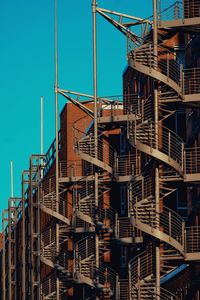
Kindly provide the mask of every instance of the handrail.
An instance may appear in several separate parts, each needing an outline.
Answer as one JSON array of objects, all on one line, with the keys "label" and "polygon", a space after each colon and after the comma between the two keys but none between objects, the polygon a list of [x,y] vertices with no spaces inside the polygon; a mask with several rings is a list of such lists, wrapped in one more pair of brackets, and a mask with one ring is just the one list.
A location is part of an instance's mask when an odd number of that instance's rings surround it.
[{"label": "handrail", "polygon": [[141,283],[141,281],[148,277],[152,275],[154,271],[153,267],[154,263],[154,257],[152,252],[149,248],[133,258],[129,263],[129,269],[131,282],[134,286],[142,284]]},{"label": "handrail", "polygon": [[[84,238],[75,243],[74,248],[74,268],[73,272],[76,274],[79,273],[77,274],[83,275],[93,280],[94,280],[95,276],[96,263],[95,256],[95,237],[93,236],[88,236]],[[84,265],[85,266],[87,267],[85,269]]]},{"label": "handrail", "polygon": [[[94,136],[92,129],[92,127],[88,127],[87,121],[85,127],[84,127],[82,123],[86,118],[87,117],[82,117],[84,118],[81,118],[73,124],[74,138],[74,148],[79,151],[80,151],[88,155],[93,158],[96,158],[96,155],[98,160],[112,167],[114,166],[115,152],[114,148],[107,142],[106,138],[102,132],[98,136],[98,145],[96,150],[96,144]],[[81,124],[78,123],[81,122]]]},{"label": "handrail", "polygon": [[185,224],[183,219],[178,214],[167,207],[165,206],[160,207],[160,212],[156,212],[156,202],[152,200],[143,202],[144,201],[137,202],[137,198],[136,201],[132,202],[133,208],[133,213],[136,219],[136,224],[138,219],[140,221],[144,224],[145,224],[153,229],[155,229],[159,230],[165,234],[169,236],[169,240],[171,238],[175,239],[178,243],[184,247],[184,232]]},{"label": "handrail", "polygon": [[179,64],[180,63],[176,60],[176,56],[173,50],[169,50],[163,46],[158,46],[158,56],[155,56],[153,50],[155,45],[151,42],[147,43],[140,46],[140,47],[133,50],[129,53],[129,57],[135,62],[142,64],[142,65],[153,69],[159,72],[167,77],[167,81],[170,79],[179,86],[179,93],[184,95],[188,95],[200,93],[200,87],[199,83],[200,77],[200,67],[193,68],[189,68],[183,69],[183,65]]},{"label": "handrail", "polygon": [[[171,130],[166,127],[156,124],[151,120],[147,120],[146,122],[140,123],[128,121],[128,135],[134,139],[132,140],[137,140],[146,145],[152,148],[157,149],[158,145],[158,150],[166,154],[170,158],[174,160],[179,164],[182,169],[183,165],[183,150],[184,144],[181,138],[175,133]],[[156,132],[156,126],[158,130]]]},{"label": "handrail", "polygon": [[128,238],[132,237],[133,239],[134,235],[134,229],[132,224],[131,223],[129,218],[125,217],[121,217],[119,218],[118,219],[118,223],[117,236],[119,239],[124,238]]},{"label": "handrail", "polygon": [[102,285],[103,291],[105,291],[105,293],[110,294],[113,298],[114,299],[118,299],[118,276],[117,272],[110,267],[104,264],[100,264],[99,268],[97,270],[97,287],[99,284]]},{"label": "handrail", "polygon": [[159,13],[158,14],[158,20],[162,22],[163,21],[177,20],[182,19],[182,20],[190,18],[195,18],[200,17],[200,2],[199,0],[193,1],[192,2],[188,0],[180,1],[174,1],[174,3],[173,4],[169,6],[169,2],[167,1],[162,0],[161,3],[161,9]]},{"label": "handrail", "polygon": [[[154,286],[154,291],[149,291],[150,295],[151,293],[152,299],[157,299],[157,296],[159,300],[180,300],[180,298],[175,295],[167,290],[161,287]],[[157,293],[158,289],[160,290],[160,294]]]},{"label": "handrail", "polygon": [[185,148],[184,151],[184,173],[187,174],[195,174],[200,173],[200,147],[193,147],[189,148]]},{"label": "handrail", "polygon": [[115,172],[117,176],[121,176],[136,175],[140,173],[141,169],[141,165],[140,156],[136,157],[136,155],[135,154],[131,154],[129,155],[120,155],[116,156],[116,165]]},{"label": "handrail", "polygon": [[[55,138],[47,151],[45,161],[44,175],[46,175],[49,170],[54,162],[56,157],[56,140]],[[58,144],[59,142],[58,146],[60,152],[61,146],[61,132],[59,129],[58,136]]]},{"label": "handrail", "polygon": [[193,226],[189,227],[186,227],[185,230],[185,252],[187,253],[191,253],[200,252],[200,226]]},{"label": "handrail", "polygon": [[69,177],[75,177],[82,176],[83,172],[82,173],[82,168],[83,166],[81,161],[69,160],[71,161],[65,161],[61,160],[60,162],[59,160],[59,176],[60,178]]},{"label": "handrail", "polygon": [[182,1],[173,0],[175,2],[170,5],[169,6],[169,1],[163,0],[162,0],[159,2],[161,3],[160,7],[160,11],[158,13],[158,18],[159,22],[172,20],[183,19],[183,6]]},{"label": "handrail", "polygon": [[[112,97],[108,97],[108,101],[106,101],[106,97],[102,98],[99,98],[98,104],[99,108],[99,117],[104,116],[104,113],[106,110],[109,111],[109,116],[113,117],[115,116],[122,115],[123,113],[123,96],[110,96]],[[112,98],[114,99],[111,99]]]}]

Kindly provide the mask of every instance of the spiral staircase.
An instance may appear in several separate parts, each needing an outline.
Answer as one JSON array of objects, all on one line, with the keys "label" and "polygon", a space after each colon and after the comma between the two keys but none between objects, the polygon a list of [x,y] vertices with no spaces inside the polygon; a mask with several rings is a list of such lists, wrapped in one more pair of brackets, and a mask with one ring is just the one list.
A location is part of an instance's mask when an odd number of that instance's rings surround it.
[{"label": "spiral staircase", "polygon": [[[111,190],[110,182],[114,171],[115,150],[107,143],[107,138],[102,129],[98,134],[98,140],[95,141],[93,130],[93,125],[84,127],[79,124],[83,124],[83,118],[76,121],[73,126],[74,132],[74,149],[78,156],[90,166],[93,166],[94,176],[84,176],[73,185],[73,225],[75,232],[80,233],[80,238],[74,245],[74,264],[73,269],[74,279],[77,284],[81,284],[90,287],[92,292],[101,299],[119,299],[118,282],[118,274],[106,262],[110,255],[110,245],[111,239],[115,236],[117,221],[117,213],[109,204],[106,200]],[[98,183],[98,195],[95,194],[95,176]],[[85,236],[81,238],[84,234]]]},{"label": "spiral staircase", "polygon": [[[78,157],[86,164],[90,174],[80,174],[76,176],[66,175],[65,179],[70,177],[76,182],[72,185],[73,197],[72,209],[73,215],[71,221],[66,217],[62,209],[65,198],[65,187],[60,179],[58,200],[55,191],[55,178],[49,178],[42,183],[40,209],[50,216],[54,225],[49,233],[48,228],[42,234],[42,250],[41,261],[54,270],[43,284],[42,289],[45,299],[54,299],[56,292],[55,280],[51,279],[59,275],[60,294],[63,295],[68,289],[66,282],[72,281],[76,284],[89,287],[91,295],[87,299],[98,297],[100,299],[179,299],[177,296],[162,288],[156,278],[155,246],[150,243],[145,250],[131,260],[128,265],[128,278],[120,279],[116,271],[112,269],[106,261],[110,254],[111,242],[113,238],[125,244],[142,243],[145,236],[149,236],[151,241],[160,244],[160,282],[170,274],[175,273],[178,267],[177,261],[193,261],[200,260],[200,248],[199,227],[186,227],[185,222],[178,214],[164,204],[165,199],[175,192],[176,188],[170,186],[171,181],[181,181],[185,184],[190,183],[195,184],[200,182],[200,149],[187,148],[181,137],[164,124],[175,112],[177,105],[199,106],[200,96],[200,90],[198,82],[200,78],[200,68],[185,69],[178,61],[174,49],[165,43],[165,34],[162,29],[167,30],[182,27],[188,30],[192,30],[199,25],[199,2],[190,14],[189,1],[179,2],[175,1],[173,5],[158,13],[159,42],[156,56],[150,34],[140,43],[128,53],[128,65],[137,72],[150,78],[158,84],[159,112],[159,123],[154,122],[153,111],[153,95],[149,94],[146,98],[131,94],[131,104],[126,107],[127,116],[114,117],[98,115],[98,138],[95,139],[93,122],[88,122],[85,117],[78,120],[73,124],[74,142],[73,148]],[[117,156],[106,135],[104,123],[123,121],[127,118],[127,138],[130,144],[140,154],[133,157]],[[118,217],[117,213],[106,200],[112,188],[111,183],[113,179],[119,182],[128,182],[128,217]],[[152,173],[146,174],[148,170],[141,170],[141,158],[144,153],[149,159],[145,169],[153,161],[162,166],[162,170],[159,174],[159,196],[156,196]],[[69,227],[75,235],[73,243],[73,254],[66,255],[67,251],[61,251],[68,239]],[[59,230],[59,242],[55,236]]]},{"label": "spiral staircase", "polygon": [[[179,215],[168,207],[164,205],[165,197],[169,196],[177,189],[171,188],[166,189],[166,185],[172,181],[180,180],[186,183],[199,183],[199,148],[187,148],[182,139],[174,132],[164,125],[168,117],[173,114],[174,106],[187,104],[191,106],[198,106],[200,99],[198,73],[198,68],[184,69],[182,65],[177,62],[175,51],[160,38],[157,50],[157,56],[155,56],[154,45],[148,37],[143,43],[134,48],[128,55],[129,59],[128,62],[129,66],[139,73],[148,76],[158,85],[159,117],[158,123],[155,123],[152,117],[147,114],[142,118],[140,113],[135,120],[128,119],[127,124],[127,137],[131,145],[136,149],[152,158],[158,165],[162,165],[162,173],[159,169],[159,197],[154,190],[155,182],[153,181],[151,173],[133,177],[129,184],[129,197],[128,197],[130,221],[133,227],[152,238],[160,243],[161,264],[160,277],[161,281],[168,274],[172,274],[178,268],[177,259],[184,261],[200,261],[200,240],[198,234],[200,228],[197,226],[186,227],[185,222]],[[180,299],[174,295],[157,285],[155,268],[156,262],[154,261],[155,255],[152,250],[147,249],[136,257],[131,260],[129,264],[129,286],[132,288],[128,299]],[[182,26],[189,28],[188,30],[193,30],[193,27],[200,24],[200,20],[199,16],[190,22],[194,15],[188,16],[188,4],[185,0],[183,10],[185,15],[184,19],[169,20],[161,21],[162,14],[160,14],[159,28],[164,28]],[[134,109],[131,105],[130,114],[134,111],[138,112],[138,108]],[[199,13],[195,7],[196,14]],[[160,35],[163,34],[161,30]]]},{"label": "spiral staircase", "polygon": [[41,292],[43,299],[47,300],[50,299],[56,299],[58,293],[61,300],[68,290],[68,284],[72,279],[72,262],[70,265],[70,261],[72,261],[72,255],[68,251],[66,247],[68,241],[69,233],[69,229],[71,225],[71,221],[66,217],[65,201],[65,190],[64,186],[60,185],[59,190],[58,204],[56,200],[55,181],[55,176],[49,176],[44,179],[40,184],[40,198],[40,207],[41,211],[45,213],[48,217],[48,222],[42,230],[41,235],[41,244],[40,259],[42,263],[45,266],[49,267],[51,271],[48,275],[48,278],[43,281],[41,285]]}]

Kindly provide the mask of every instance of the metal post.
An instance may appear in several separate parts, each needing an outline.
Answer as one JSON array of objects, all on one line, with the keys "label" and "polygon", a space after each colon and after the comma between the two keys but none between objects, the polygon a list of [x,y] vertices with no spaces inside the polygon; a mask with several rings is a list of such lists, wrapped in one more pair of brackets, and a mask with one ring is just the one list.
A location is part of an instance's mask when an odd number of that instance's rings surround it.
[{"label": "metal post", "polygon": [[[58,146],[59,142],[58,129],[58,9],[57,0],[54,0],[54,38],[55,64],[55,121],[56,149],[56,209],[57,213],[59,209],[59,151]],[[57,255],[59,252],[59,225],[57,222],[56,227],[56,249]],[[58,275],[56,278],[56,300],[59,300],[59,284],[60,286]]]},{"label": "metal post", "polygon": [[[10,177],[11,191],[11,195],[10,193],[12,199],[14,196],[14,184],[13,169],[13,161],[10,161]],[[12,202],[11,205],[12,207]]]},{"label": "metal post", "polygon": [[96,30],[96,9],[97,7],[96,0],[92,0],[92,7],[93,25],[93,81],[94,99],[94,129],[95,147],[97,153],[98,141],[97,143],[98,133],[98,128],[97,119],[98,115],[97,96],[97,49]]},{"label": "metal post", "polygon": [[[159,300],[160,298],[160,254],[159,241],[156,241],[157,245],[156,243],[156,294],[157,294],[156,298]],[[156,167],[155,172],[155,190],[156,208],[156,219],[159,218],[159,209],[160,211],[159,202],[159,196],[160,192],[159,189],[159,169],[160,168]],[[160,223],[158,219],[158,223],[157,228],[159,231],[159,223]]]},{"label": "metal post", "polygon": [[40,102],[40,153],[43,154],[44,152],[44,126],[43,121],[44,123],[43,103],[43,98],[41,95]]},{"label": "metal post", "polygon": [[26,265],[25,248],[26,250],[25,241],[25,191],[24,187],[25,183],[25,177],[26,173],[25,170],[22,174],[22,209],[22,300],[25,300],[26,298]]},{"label": "metal post", "polygon": [[[95,158],[98,158],[98,126],[97,119],[98,115],[97,96],[97,50],[96,31],[96,11],[97,5],[96,0],[92,0],[92,7],[93,27],[93,82],[94,102],[94,140],[95,154]],[[99,266],[99,239],[96,233],[95,238],[95,248],[96,256],[95,254],[96,260],[96,268],[100,267]],[[95,170],[95,202],[97,208],[98,206],[98,174]]]},{"label": "metal post", "polygon": [[141,276],[140,271],[140,257],[138,257],[138,266],[137,271],[138,275],[137,273],[138,282],[137,280],[138,288],[138,296],[137,294],[139,300],[140,298],[140,276],[141,278],[140,274]]},{"label": "metal post", "polygon": [[12,271],[11,267],[12,263],[11,264],[12,259],[11,254],[12,250],[11,243],[11,224],[12,220],[11,213],[11,205],[12,207],[11,199],[9,199],[8,202],[8,261],[7,265],[8,279],[8,298],[9,300],[12,299]]},{"label": "metal post", "polygon": [[[158,63],[158,39],[157,20],[157,0],[153,0],[154,17],[153,24],[154,28],[153,29],[153,42],[154,46],[153,50],[155,65],[157,69]],[[156,84],[154,87],[154,115],[155,129],[156,147],[157,149],[158,147],[158,126],[159,116],[158,97],[157,82],[155,82]]]},{"label": "metal post", "polygon": [[32,300],[34,299],[34,291],[33,272],[33,268],[34,264],[33,257],[33,214],[33,194],[32,185],[33,185],[32,181],[33,177],[32,170],[32,156],[30,159],[30,167],[29,172],[30,170],[29,183],[29,196],[28,215],[28,231],[29,247],[28,245],[29,253],[29,295],[29,299]]},{"label": "metal post", "polygon": [[[14,234],[14,262],[15,266],[14,273],[14,290],[15,295],[14,299],[17,300],[18,297],[17,294],[18,287],[17,282],[17,266],[18,260],[17,255],[18,251],[17,238],[17,231],[16,233],[17,228],[18,216],[16,208],[16,204],[15,203],[14,217],[14,221],[13,219],[15,227]],[[21,202],[21,199],[18,201]],[[21,209],[20,207],[20,211],[21,213]]]},{"label": "metal post", "polygon": [[[36,265],[37,279],[37,293],[36,298],[37,296],[37,300],[40,300],[41,294],[41,281],[40,258],[41,248],[40,231],[40,198],[39,200],[40,194],[40,186],[38,181],[38,185],[36,199],[36,240],[37,238],[36,243],[37,250],[36,255],[36,260],[37,267]],[[40,172],[41,177],[42,179],[42,175]],[[38,172],[39,174],[39,170],[38,168]]]},{"label": "metal post", "polygon": [[[154,56],[155,66],[157,69],[158,65],[158,39],[157,8],[157,0],[153,0],[153,17],[154,15],[153,24],[153,34]],[[156,149],[158,149],[158,128],[159,114],[158,95],[157,82],[155,82],[154,91],[154,113],[155,131],[155,135]],[[156,285],[157,289],[156,294],[157,294],[156,298],[160,300],[160,253],[159,244],[157,244],[156,247]],[[159,170],[158,166],[156,166],[155,171],[155,190],[156,210],[156,214],[158,217],[159,211]],[[158,221],[158,225],[159,227],[159,223]]]},{"label": "metal post", "polygon": [[5,256],[6,258],[5,251],[5,230],[4,221],[5,215],[5,211],[3,211],[2,216],[2,233],[3,245],[2,262],[2,300],[6,300],[6,290],[5,273],[6,273],[5,270]]}]

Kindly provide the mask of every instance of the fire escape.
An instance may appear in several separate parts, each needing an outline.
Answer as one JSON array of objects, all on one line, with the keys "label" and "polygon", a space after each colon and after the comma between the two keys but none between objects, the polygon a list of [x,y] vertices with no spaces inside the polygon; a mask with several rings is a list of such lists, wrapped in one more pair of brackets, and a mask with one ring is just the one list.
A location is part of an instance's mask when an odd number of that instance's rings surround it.
[{"label": "fire escape", "polygon": [[[176,1],[169,7],[161,2],[158,10],[154,6],[154,20],[149,20],[138,18],[96,7],[95,11],[117,28],[128,38],[128,67],[138,74],[146,76],[150,81],[153,87],[147,97],[139,93],[134,94],[129,92],[123,94],[123,103],[117,99],[97,98],[97,114],[79,101],[82,96],[94,105],[95,97],[59,89],[55,91],[83,110],[86,115],[73,124],[73,148],[79,159],[76,163],[58,159],[62,150],[60,131],[58,135],[58,140],[54,140],[46,155],[31,155],[29,170],[22,173],[22,199],[11,199],[8,211],[3,217],[3,221],[6,225],[3,242],[3,299],[17,299],[17,268],[21,268],[20,275],[23,287],[20,299],[33,299],[52,300],[65,299],[66,295],[83,299],[139,299],[180,299],[178,295],[173,294],[162,287],[162,281],[182,264],[200,260],[200,226],[186,226],[185,220],[164,201],[175,194],[179,183],[187,186],[200,184],[200,149],[196,147],[188,147],[185,140],[172,128],[169,121],[177,109],[183,107],[195,107],[199,105],[200,95],[198,84],[200,72],[198,68],[185,69],[178,61],[174,48],[167,45],[167,34],[180,31],[195,32],[200,26],[200,5],[197,0],[190,8],[190,2],[185,0],[181,2]],[[111,260],[113,248],[116,244],[141,245],[146,238],[148,242],[146,247],[130,260],[127,267],[127,277],[120,277]],[[113,182],[117,184],[125,184],[127,189],[127,216],[121,216],[118,210],[111,206],[111,193],[114,188]],[[125,127],[126,137],[131,152],[123,155],[111,146],[107,133],[114,128],[120,130]],[[21,239],[22,247],[21,254],[17,253],[17,223],[20,219],[22,232]],[[136,36],[131,27],[142,25],[142,36]],[[58,163],[58,173],[48,171]],[[103,113],[107,108],[111,112],[107,115]],[[48,277],[42,276],[48,269]],[[17,266],[17,257],[22,267]],[[118,112],[123,109],[123,114]]]},{"label": "fire escape", "polygon": [[149,162],[153,161],[153,170],[149,170],[149,164],[147,163],[140,175],[131,180],[129,186],[129,216],[133,227],[150,236],[155,240],[155,247],[154,251],[148,249],[129,262],[131,294],[129,299],[144,299],[148,298],[157,299],[178,299],[177,295],[172,295],[161,287],[160,283],[166,275],[173,272],[178,266],[176,261],[187,262],[198,261],[200,256],[199,226],[186,226],[184,219],[174,211],[165,205],[165,199],[176,191],[175,182],[182,181],[184,185],[199,184],[199,148],[189,148],[184,140],[170,128],[170,117],[182,106],[195,107],[199,105],[200,96],[198,85],[198,68],[185,69],[177,60],[175,49],[167,43],[167,34],[175,32],[194,32],[199,26],[199,2],[190,3],[189,1],[177,2],[167,8],[161,0],[160,9],[157,14],[155,0],[154,5],[153,35],[148,35],[139,42],[135,40],[134,47],[128,54],[128,65],[139,73],[145,75],[153,81],[153,94],[143,101],[147,103],[152,100],[152,114],[140,107],[136,106],[129,107],[131,113],[138,115],[138,119],[127,121],[127,134],[130,144],[135,148],[149,157]]}]

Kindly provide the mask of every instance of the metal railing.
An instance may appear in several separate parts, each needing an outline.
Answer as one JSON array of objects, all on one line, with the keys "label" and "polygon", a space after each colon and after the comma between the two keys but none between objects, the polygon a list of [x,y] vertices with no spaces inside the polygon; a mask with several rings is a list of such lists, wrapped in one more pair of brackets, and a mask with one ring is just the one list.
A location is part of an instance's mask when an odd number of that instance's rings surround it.
[{"label": "metal railing", "polygon": [[82,176],[83,172],[82,167],[83,169],[83,163],[82,165],[81,161],[59,161],[59,176],[60,178],[69,177],[75,177]]},{"label": "metal railing", "polygon": [[129,263],[129,274],[132,287],[133,286],[139,286],[141,282],[141,281],[150,276],[154,273],[154,263],[155,263],[154,259],[154,255],[153,255],[151,250],[149,249],[146,250],[132,259]]},{"label": "metal railing", "polygon": [[104,202],[102,206],[97,209],[98,222],[102,223],[104,225],[102,226],[108,228],[113,232],[111,233],[115,233],[116,229],[117,216],[117,212],[111,207],[105,203]]},{"label": "metal railing", "polygon": [[[99,133],[98,137],[98,141],[95,141],[95,140],[92,128],[87,127],[83,127],[83,125],[85,117],[84,117],[75,122],[73,126],[74,136],[74,149],[85,154],[86,154],[92,158],[96,158],[100,161],[112,167],[114,166],[115,155],[115,151],[113,147],[107,142],[107,138],[101,133]],[[96,144],[97,142],[97,146],[96,148]]]},{"label": "metal railing", "polygon": [[133,206],[135,205],[136,201],[140,201],[144,199],[149,199],[147,198],[153,197],[154,193],[154,185],[152,177],[148,176],[144,176],[146,177],[138,177],[138,180],[132,181],[129,184],[129,200],[131,205],[134,205],[130,207],[130,211],[133,211]]},{"label": "metal railing", "polygon": [[106,294],[112,297],[114,298],[112,299],[119,299],[118,296],[119,296],[118,291],[119,293],[118,286],[118,280],[119,282],[118,274],[111,268],[104,264],[101,264],[98,269],[97,272],[97,287],[98,287]]},{"label": "metal railing", "polygon": [[156,203],[152,201],[151,202],[147,202],[142,204],[136,202],[135,209],[136,224],[139,219],[142,223],[147,225],[153,229],[157,229],[169,236],[169,239],[172,238],[174,239],[183,246],[184,240],[183,238],[185,225],[184,220],[176,213],[165,206],[160,207],[160,212],[156,212]]},{"label": "metal railing", "polygon": [[[148,299],[152,299],[155,300],[153,299],[157,300],[155,299],[164,300],[180,300],[180,298],[175,295],[167,290],[161,287],[158,287],[156,286],[155,285],[153,293],[151,290],[150,293],[150,298]],[[160,290],[160,293],[158,294],[157,290]]]},{"label": "metal railing", "polygon": [[124,155],[116,156],[116,166],[115,171],[116,175],[120,176],[137,175],[140,173],[141,169],[141,165],[140,156],[137,156],[136,158],[136,154],[131,154],[129,155]]},{"label": "metal railing", "polygon": [[200,226],[193,226],[189,227],[186,227],[185,230],[185,252],[187,253],[191,253],[200,252]]},{"label": "metal railing", "polygon": [[158,46],[158,57],[155,56],[153,51],[154,47],[153,43],[146,43],[141,46],[128,54],[134,61],[139,63],[150,68],[154,69],[158,71],[167,77],[167,80],[170,79],[174,81],[180,87],[180,92],[185,95],[189,95],[196,94],[200,93],[200,68],[196,67],[197,68],[191,68],[183,69],[183,65],[179,64],[176,60],[176,55],[174,51],[170,51],[162,46]]},{"label": "metal railing", "polygon": [[57,200],[56,193],[56,187],[55,176],[53,175],[54,176],[45,177],[45,178],[39,185],[39,202],[47,208],[58,213],[59,213],[64,216],[68,215],[68,208],[69,204],[70,203],[66,202],[66,198],[65,194],[66,190],[61,188],[61,186],[60,186],[58,199]]},{"label": "metal railing", "polygon": [[41,287],[42,296],[43,298],[41,299],[49,299],[49,297],[51,297],[55,296],[56,292],[56,276],[53,276],[53,274],[51,275],[46,279],[42,282]]},{"label": "metal railing", "polygon": [[118,116],[123,114],[123,96],[113,96],[109,97],[102,97],[98,99],[99,117],[105,116],[109,116],[113,117]]},{"label": "metal railing", "polygon": [[98,222],[100,226],[100,224],[109,228],[114,232],[116,224],[116,212],[114,209],[104,202],[103,198],[104,194],[108,193],[111,189],[99,183],[98,204],[99,204],[98,208],[96,203],[95,196],[94,181],[88,180],[87,181],[87,177],[83,177],[73,185],[73,209],[77,210],[85,215],[90,216],[94,222]]},{"label": "metal railing", "polygon": [[131,300],[130,295],[130,291],[129,282],[128,278],[126,279],[120,279],[119,282],[119,297],[120,295],[119,299],[122,300]]},{"label": "metal railing", "polygon": [[195,147],[191,148],[185,148],[184,151],[184,173],[187,174],[195,174],[200,173],[200,147]]},{"label": "metal railing", "polygon": [[73,210],[76,211],[83,213],[85,215],[89,216],[94,219],[95,217],[96,212],[96,208],[94,192],[94,181],[88,180],[87,181],[87,177],[83,177],[73,185]]},{"label": "metal railing", "polygon": [[132,107],[137,107],[138,105],[138,100],[139,102],[138,97],[139,99],[141,98],[137,95],[139,94],[131,94],[129,90],[128,92],[125,91],[123,96],[124,112],[126,114],[130,111]]},{"label": "metal railing", "polygon": [[161,21],[165,21],[181,19],[194,18],[200,17],[200,1],[198,0],[185,0],[179,1],[171,0],[161,0],[161,6],[160,11],[158,14],[158,20]]},{"label": "metal railing", "polygon": [[[53,164],[55,160],[56,156],[56,139],[54,139],[48,150],[46,154],[44,171],[44,174],[45,176]],[[60,152],[61,146],[61,133],[59,130],[58,135],[58,146]]]},{"label": "metal railing", "polygon": [[134,100],[128,102],[127,105],[127,113],[128,115],[132,114],[135,115],[141,120],[151,119],[152,117],[152,113],[153,105],[151,96],[145,98],[137,96],[136,96]]},{"label": "metal railing", "polygon": [[162,152],[167,155],[169,160],[170,160],[170,158],[176,161],[181,167],[182,169],[183,157],[183,152],[184,144],[182,140],[177,134],[165,127],[160,125],[156,125],[153,121],[150,120],[143,123],[139,123],[138,125],[136,121],[134,122],[129,122],[128,127],[128,134],[130,138],[131,136],[136,143],[137,139],[139,141],[143,144],[147,145],[151,148],[155,149],[158,148],[158,150]]},{"label": "metal railing", "polygon": [[183,19],[183,5],[182,1],[168,0],[161,0],[160,3],[160,10],[158,13],[158,21],[168,21],[180,19]]},{"label": "metal railing", "polygon": [[183,78],[183,91],[185,95],[196,94],[200,93],[200,67],[196,67],[198,68],[194,68],[184,69]]},{"label": "metal railing", "polygon": [[89,279],[94,279],[95,269],[96,271],[95,250],[95,246],[96,248],[95,241],[95,237],[93,236],[88,236],[77,242],[74,246],[74,273],[77,273],[85,276],[91,278]]},{"label": "metal railing", "polygon": [[153,229],[157,229],[169,236],[169,239],[172,238],[176,240],[179,243],[184,246],[184,235],[185,225],[184,221],[178,214],[167,207],[160,204],[159,212],[156,211],[156,206],[154,192],[153,182],[152,178],[147,176],[148,177],[143,177],[139,180],[133,183],[130,183],[129,194],[129,212],[135,216],[135,220],[136,224],[138,219],[140,222],[149,226]]},{"label": "metal railing", "polygon": [[121,239],[122,238],[128,238],[132,237],[133,239],[134,235],[134,229],[132,223],[130,222],[130,218],[123,217],[119,217],[121,218],[118,218],[117,233],[117,238]]}]

